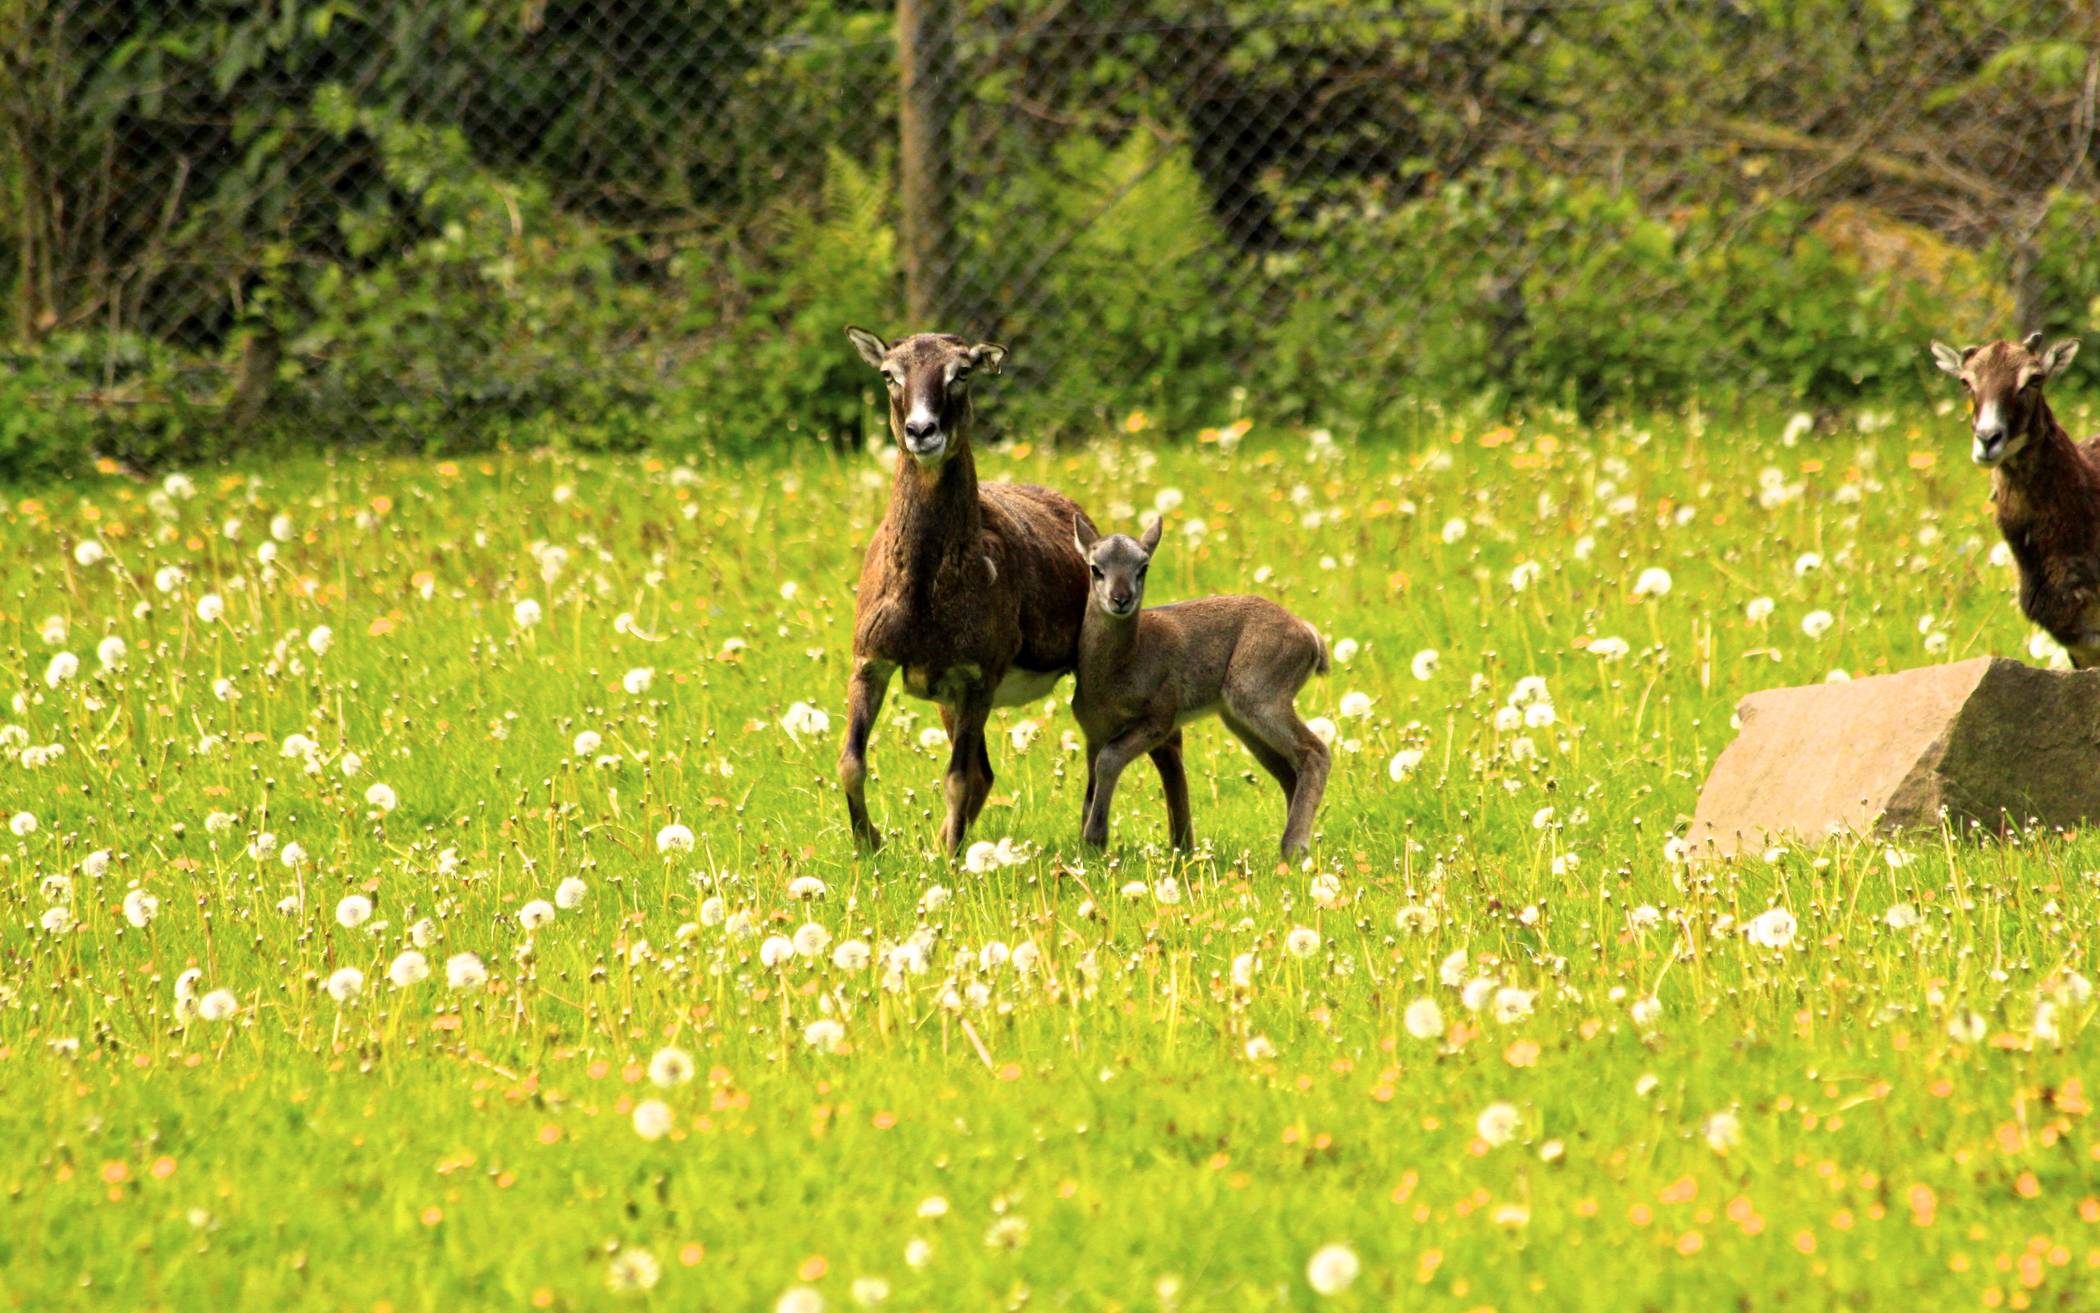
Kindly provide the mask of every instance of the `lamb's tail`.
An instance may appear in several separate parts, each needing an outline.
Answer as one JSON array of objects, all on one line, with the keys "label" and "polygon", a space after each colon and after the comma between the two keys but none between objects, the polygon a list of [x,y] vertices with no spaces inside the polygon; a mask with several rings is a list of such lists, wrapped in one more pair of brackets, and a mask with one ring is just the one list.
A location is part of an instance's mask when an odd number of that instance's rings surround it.
[{"label": "lamb's tail", "polygon": [[1316,652],[1314,673],[1325,676],[1330,670],[1330,661],[1328,647],[1318,631],[1308,622],[1305,627],[1312,638]]}]

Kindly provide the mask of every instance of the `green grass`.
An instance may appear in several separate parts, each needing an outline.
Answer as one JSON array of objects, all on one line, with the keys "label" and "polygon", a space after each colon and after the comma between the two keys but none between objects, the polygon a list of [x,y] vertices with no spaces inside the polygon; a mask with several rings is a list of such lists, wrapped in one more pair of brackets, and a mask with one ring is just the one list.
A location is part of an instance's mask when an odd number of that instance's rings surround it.
[{"label": "green grass", "polygon": [[[110,477],[7,497],[0,624],[14,666],[0,809],[38,822],[0,851],[0,1306],[27,1309],[768,1308],[798,1286],[850,1308],[855,1278],[881,1278],[897,1309],[1592,1309],[2086,1307],[2100,1297],[2100,1159],[2088,1032],[2100,845],[2080,836],[1852,843],[1689,873],[1666,853],[1746,691],[2025,647],[1960,424],[1926,415],[1784,447],[1779,424],[1433,431],[1413,450],[1361,449],[1257,429],[1242,442],[987,453],[983,469],[1061,486],[1118,529],[1178,495],[1149,600],[1258,589],[1356,649],[1300,701],[1341,728],[1311,865],[1275,868],[1280,799],[1215,724],[1189,734],[1198,856],[1174,860],[1149,767],[1130,774],[1105,857],[1077,848],[1079,778],[1063,702],[999,715],[994,798],[975,837],[1019,843],[1026,860],[973,873],[933,854],[939,766],[932,707],[894,694],[874,744],[870,803],[892,842],[877,859],[855,857],[833,780],[857,557],[883,508],[876,462],[751,465],[550,457],[303,463],[199,474],[188,498]],[[872,965],[761,964],[761,940],[811,922],[872,947]],[[1529,1015],[1472,1014],[1443,971],[1536,995]],[[239,1005],[230,1020],[182,1019],[175,982],[190,967]],[[1311,1256],[1337,1242],[1360,1258],[1361,1277],[1324,1300],[1307,1281]],[[662,1272],[646,1295],[609,1289],[615,1250],[647,1250]],[[426,918],[432,978],[398,990],[384,976]],[[586,897],[529,935],[517,913],[574,876]],[[1742,926],[1773,906],[1799,918],[1791,947],[1759,947]],[[666,1044],[691,1053],[695,1079],[658,1091],[644,1071]],[[1525,677],[1543,678],[1552,723],[1507,724]],[[449,990],[445,959],[472,951],[488,965],[485,988]],[[885,982],[885,955],[918,933],[928,969]],[[631,1114],[648,1097],[667,1104],[675,1129],[647,1141]],[[323,983],[344,966],[365,972],[363,996],[339,1006]],[[1504,1102],[1517,1114],[1510,1143],[1482,1140],[1482,1114]],[[1447,1029],[1421,1040],[1403,1018],[1426,997]],[[697,833],[693,852],[659,854],[657,833],[676,822]],[[781,728],[798,701],[830,715],[821,734]],[[144,930],[122,911],[134,886],[160,900]],[[355,893],[377,909],[355,929],[334,914]],[[265,830],[307,859],[249,855]],[[75,652],[81,673],[49,687],[47,662]],[[842,1026],[835,1053],[805,1038],[821,1018]],[[1649,567],[1670,572],[1667,594],[1636,595]],[[109,633],[129,649],[109,672],[95,654]],[[2060,1041],[2033,1033],[2049,997]]]}]

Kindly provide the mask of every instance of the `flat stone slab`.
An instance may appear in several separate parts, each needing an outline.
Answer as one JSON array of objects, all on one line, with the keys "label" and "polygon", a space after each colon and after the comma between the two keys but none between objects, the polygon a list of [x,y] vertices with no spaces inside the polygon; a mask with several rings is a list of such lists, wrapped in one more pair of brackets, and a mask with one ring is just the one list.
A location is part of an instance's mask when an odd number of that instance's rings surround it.
[{"label": "flat stone slab", "polygon": [[1719,757],[1701,793],[1686,845],[1692,858],[1722,857],[1785,842],[1819,842],[1834,835],[1890,834],[1912,827],[1938,825],[1942,809],[1957,826],[1973,820],[1995,831],[2006,822],[2068,828],[2100,815],[2100,671],[2054,672],[2009,659],[1986,657],[1844,682],[1769,690],[1749,695],[1738,706],[1740,734]]}]

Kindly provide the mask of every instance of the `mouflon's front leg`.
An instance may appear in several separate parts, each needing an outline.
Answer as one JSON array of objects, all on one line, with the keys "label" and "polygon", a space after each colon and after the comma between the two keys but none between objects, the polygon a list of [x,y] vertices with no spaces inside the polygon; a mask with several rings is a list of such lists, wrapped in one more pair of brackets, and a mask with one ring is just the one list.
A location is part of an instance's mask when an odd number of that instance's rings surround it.
[{"label": "mouflon's front leg", "polygon": [[870,852],[879,849],[883,840],[869,818],[865,800],[866,752],[872,729],[882,706],[896,666],[875,658],[857,658],[849,681],[847,732],[838,767],[838,777],[847,802],[852,833],[857,845]]}]

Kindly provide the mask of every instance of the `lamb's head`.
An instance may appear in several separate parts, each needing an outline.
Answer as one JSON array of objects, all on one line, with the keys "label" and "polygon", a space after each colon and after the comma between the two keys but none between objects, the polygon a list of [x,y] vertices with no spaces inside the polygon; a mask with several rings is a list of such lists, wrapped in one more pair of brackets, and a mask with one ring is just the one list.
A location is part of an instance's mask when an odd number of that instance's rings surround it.
[{"label": "lamb's head", "polygon": [[968,442],[969,384],[974,370],[998,373],[1008,350],[991,342],[972,344],[952,334],[915,334],[891,343],[864,329],[849,326],[846,333],[863,359],[881,373],[888,393],[891,431],[902,449],[923,467],[934,468]]},{"label": "lamb's head", "polygon": [[1120,618],[1132,616],[1142,607],[1146,572],[1162,537],[1163,519],[1157,517],[1138,540],[1119,534],[1102,537],[1082,518],[1074,518],[1074,542],[1090,570],[1090,603],[1109,616]]},{"label": "lamb's head", "polygon": [[1956,350],[1936,341],[1930,345],[1937,367],[1961,381],[1969,399],[1972,423],[1972,460],[1979,466],[1992,469],[2019,454],[2036,435],[2037,423],[2044,411],[2043,390],[2046,381],[2067,368],[2080,346],[2077,339],[2065,339],[2043,350],[2041,333],[2034,333],[2021,342],[2001,341]]}]

